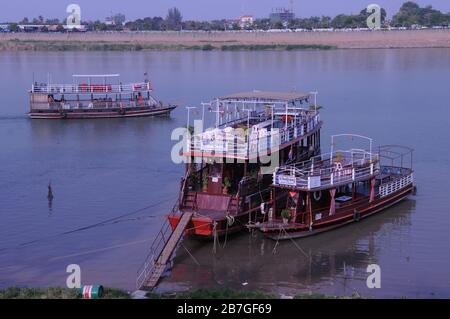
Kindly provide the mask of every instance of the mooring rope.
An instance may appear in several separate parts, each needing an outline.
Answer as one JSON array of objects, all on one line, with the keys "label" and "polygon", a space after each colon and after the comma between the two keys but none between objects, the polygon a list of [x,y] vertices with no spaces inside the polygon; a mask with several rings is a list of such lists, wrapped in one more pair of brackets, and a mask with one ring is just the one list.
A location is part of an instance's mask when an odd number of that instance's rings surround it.
[{"label": "mooring rope", "polygon": [[12,247],[7,247],[0,249],[0,251],[4,251],[9,249],[20,248],[41,242],[47,240],[71,234],[78,232],[83,231],[113,223],[117,223],[118,222],[125,217],[131,216],[138,213],[157,206],[173,198],[173,195],[162,200],[148,205],[144,207],[112,218],[89,225],[81,227],[71,230],[52,235],[47,236],[35,239],[30,241],[24,242]]}]

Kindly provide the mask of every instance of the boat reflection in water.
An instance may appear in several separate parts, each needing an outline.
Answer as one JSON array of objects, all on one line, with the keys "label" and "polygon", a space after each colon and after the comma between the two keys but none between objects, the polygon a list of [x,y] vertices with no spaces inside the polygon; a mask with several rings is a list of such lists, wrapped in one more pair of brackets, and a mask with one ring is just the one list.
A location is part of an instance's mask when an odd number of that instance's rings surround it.
[{"label": "boat reflection in water", "polygon": [[[406,262],[405,258],[399,256],[383,259],[384,253],[379,244],[385,245],[395,241],[391,233],[406,233],[411,226],[410,215],[415,209],[415,200],[407,199],[376,216],[321,235],[300,239],[275,242],[255,232],[235,236],[225,244],[224,237],[217,246],[217,254],[213,253],[213,244],[188,239],[183,242],[184,248],[178,250],[170,276],[165,277],[158,286],[159,291],[185,290],[194,287],[231,287],[237,289],[257,289],[291,295],[298,293],[311,291],[339,295],[349,295],[356,291],[365,295],[371,295],[378,292],[367,288],[366,281],[368,275],[366,271],[368,264],[379,264],[387,272],[391,266],[389,263]],[[386,250],[388,255],[392,250]]]}]

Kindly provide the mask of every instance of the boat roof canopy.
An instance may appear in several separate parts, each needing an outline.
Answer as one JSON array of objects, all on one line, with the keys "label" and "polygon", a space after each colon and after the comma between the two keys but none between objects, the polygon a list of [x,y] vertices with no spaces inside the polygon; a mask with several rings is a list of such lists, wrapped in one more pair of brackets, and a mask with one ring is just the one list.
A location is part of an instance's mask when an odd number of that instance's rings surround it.
[{"label": "boat roof canopy", "polygon": [[249,92],[245,92],[237,93],[226,96],[219,98],[219,100],[224,101],[248,101],[255,100],[263,102],[265,101],[270,102],[277,101],[288,102],[304,100],[309,98],[310,94],[298,92],[282,92],[260,91],[253,91]]},{"label": "boat roof canopy", "polygon": [[90,75],[76,74],[71,75],[74,77],[81,78],[105,78],[114,77],[118,77],[121,75],[119,74],[96,74]]}]

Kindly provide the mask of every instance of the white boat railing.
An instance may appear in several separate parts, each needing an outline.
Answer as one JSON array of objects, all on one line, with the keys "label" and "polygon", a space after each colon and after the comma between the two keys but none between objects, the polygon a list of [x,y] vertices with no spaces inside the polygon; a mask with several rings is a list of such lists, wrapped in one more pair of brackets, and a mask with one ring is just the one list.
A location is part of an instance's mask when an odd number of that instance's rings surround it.
[{"label": "white boat railing", "polygon": [[283,186],[306,190],[310,190],[348,183],[353,181],[366,179],[379,174],[380,168],[377,154],[372,154],[368,152],[359,150],[352,150],[348,151],[338,151],[331,154],[324,154],[313,158],[307,161],[292,165],[284,166],[277,168],[273,174],[273,184],[279,186]]},{"label": "white boat railing", "polygon": [[135,92],[147,92],[152,91],[152,87],[150,82],[140,82],[142,83],[120,84],[52,84],[33,84],[32,86],[31,93],[63,94],[75,94],[106,93],[110,93],[123,94]]},{"label": "white boat railing", "polygon": [[397,179],[391,182],[385,183],[387,184],[380,185],[379,189],[379,193],[381,198],[385,197],[391,194],[396,192],[401,189],[413,183],[413,174],[411,173],[407,175]]},{"label": "white boat railing", "polygon": [[212,153],[226,156],[247,157],[264,154],[274,151],[281,146],[309,133],[316,129],[320,122],[319,114],[315,114],[302,117],[298,117],[286,126],[284,122],[278,119],[274,123],[274,127],[269,127],[256,129],[252,127],[248,135],[243,129],[234,129],[230,127],[220,128],[193,135],[191,143],[188,147],[190,152],[197,153]]}]

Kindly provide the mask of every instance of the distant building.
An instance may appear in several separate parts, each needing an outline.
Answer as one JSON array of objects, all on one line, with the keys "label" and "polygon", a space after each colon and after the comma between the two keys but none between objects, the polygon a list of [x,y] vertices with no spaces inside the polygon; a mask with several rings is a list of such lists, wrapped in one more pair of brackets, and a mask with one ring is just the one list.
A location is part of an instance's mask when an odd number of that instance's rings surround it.
[{"label": "distant building", "polygon": [[275,8],[270,15],[270,20],[272,23],[276,23],[280,22],[283,23],[287,23],[295,19],[295,15],[292,9],[280,8]]},{"label": "distant building", "polygon": [[46,25],[28,24],[19,24],[18,27],[20,31],[27,32],[39,32],[43,30],[46,26],[48,29],[48,26]]},{"label": "distant building", "polygon": [[0,27],[0,32],[10,32],[9,25],[5,24],[1,24]]},{"label": "distant building", "polygon": [[272,24],[275,23],[281,23],[284,25],[286,25],[291,21],[295,19],[294,8],[294,0],[289,0],[289,4],[288,8],[282,7],[272,9],[272,12],[269,17]]},{"label": "distant building", "polygon": [[109,26],[115,25],[115,21],[114,21],[113,17],[106,17],[105,20],[105,24]]},{"label": "distant building", "polygon": [[[63,28],[68,31],[85,32],[87,32],[87,26],[85,25],[79,25],[71,26],[63,25]],[[57,30],[57,25],[56,28]]]},{"label": "distant building", "polygon": [[238,21],[239,27],[243,29],[248,28],[252,26],[254,22],[254,17],[250,15],[244,15],[240,17],[239,17]]},{"label": "distant building", "polygon": [[109,26],[123,26],[126,20],[125,15],[119,13],[105,18],[105,24]]}]

